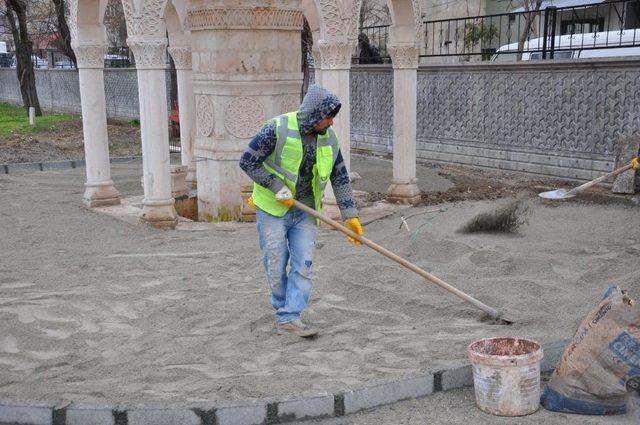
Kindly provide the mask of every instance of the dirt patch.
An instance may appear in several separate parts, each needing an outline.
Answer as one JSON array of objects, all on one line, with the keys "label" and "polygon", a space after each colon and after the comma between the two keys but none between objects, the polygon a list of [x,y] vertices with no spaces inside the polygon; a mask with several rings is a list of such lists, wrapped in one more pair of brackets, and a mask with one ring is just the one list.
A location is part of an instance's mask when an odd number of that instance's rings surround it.
[{"label": "dirt patch", "polygon": [[[57,125],[55,130],[27,135],[16,135],[0,138],[0,163],[40,162],[51,161],[84,159],[84,151],[82,121],[78,119]],[[109,152],[111,157],[141,155],[140,130],[139,126],[116,121],[109,121],[107,126],[109,139]]]}]

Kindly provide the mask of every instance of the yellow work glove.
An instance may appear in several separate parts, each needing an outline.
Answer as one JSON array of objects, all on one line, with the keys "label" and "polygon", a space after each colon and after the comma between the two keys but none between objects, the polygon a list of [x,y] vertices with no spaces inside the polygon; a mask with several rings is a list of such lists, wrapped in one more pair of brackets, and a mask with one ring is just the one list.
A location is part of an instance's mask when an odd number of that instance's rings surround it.
[{"label": "yellow work glove", "polygon": [[248,202],[249,206],[250,206],[255,209],[256,207],[253,199],[253,195],[252,194],[248,200]]},{"label": "yellow work glove", "polygon": [[284,186],[282,189],[275,194],[275,199],[280,203],[289,208],[293,205],[294,201],[292,193],[288,187]]},{"label": "yellow work glove", "polygon": [[[354,217],[350,218],[345,221],[345,225],[348,229],[361,236],[363,235],[363,231],[362,226],[358,218]],[[361,245],[360,241],[357,240],[349,236],[346,236],[348,240],[356,245]]]},{"label": "yellow work glove", "polygon": [[631,162],[633,169],[637,171],[639,168],[639,161],[637,157],[634,157]]}]

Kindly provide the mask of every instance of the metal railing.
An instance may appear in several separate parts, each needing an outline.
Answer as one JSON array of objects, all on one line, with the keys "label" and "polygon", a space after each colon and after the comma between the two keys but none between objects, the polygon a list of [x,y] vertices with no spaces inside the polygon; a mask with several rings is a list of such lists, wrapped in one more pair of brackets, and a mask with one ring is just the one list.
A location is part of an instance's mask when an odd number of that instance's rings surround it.
[{"label": "metal railing", "polygon": [[640,46],[640,0],[617,0],[590,4],[558,8],[550,6],[540,10],[522,10],[509,13],[429,21],[425,21],[425,49],[421,57],[456,56],[481,56],[483,60],[489,60],[494,54],[503,55],[516,55],[520,58],[527,53],[527,59],[569,57],[578,57],[577,51],[586,50],[636,47]]},{"label": "metal railing", "polygon": [[379,25],[377,26],[361,27],[359,31],[358,42],[356,52],[352,59],[352,63],[357,64],[377,64],[390,63],[391,60],[387,50],[387,45],[389,38],[389,25]]}]

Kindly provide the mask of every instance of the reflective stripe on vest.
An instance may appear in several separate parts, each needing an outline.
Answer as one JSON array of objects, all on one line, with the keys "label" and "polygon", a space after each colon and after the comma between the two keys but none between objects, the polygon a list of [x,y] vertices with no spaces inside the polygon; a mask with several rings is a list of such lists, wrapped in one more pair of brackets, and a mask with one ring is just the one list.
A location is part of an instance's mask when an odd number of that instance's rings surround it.
[{"label": "reflective stripe on vest", "polygon": [[[276,128],[276,145],[273,151],[263,163],[264,167],[283,181],[295,196],[295,188],[303,154],[302,139],[298,129],[297,112],[291,112],[275,118]],[[324,135],[317,135],[316,140],[316,162],[313,168],[313,180],[312,185],[316,210],[320,210],[323,192],[328,182],[339,151],[338,141],[335,133],[331,127]],[[254,183],[253,197],[255,205],[264,211],[272,215],[279,216],[284,216],[289,209],[275,200],[275,194],[269,189]]]}]

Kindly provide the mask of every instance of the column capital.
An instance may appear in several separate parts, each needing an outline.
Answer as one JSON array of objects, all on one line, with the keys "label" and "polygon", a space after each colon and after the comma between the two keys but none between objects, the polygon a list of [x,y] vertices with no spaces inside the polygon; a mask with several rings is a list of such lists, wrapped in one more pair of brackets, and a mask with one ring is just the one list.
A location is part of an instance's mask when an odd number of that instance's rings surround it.
[{"label": "column capital", "polygon": [[192,70],[192,55],[190,47],[169,47],[168,50],[170,54],[173,59],[177,70]]},{"label": "column capital", "polygon": [[166,38],[150,38],[138,36],[132,36],[127,39],[127,43],[134,55],[137,69],[164,69],[166,66],[166,50],[168,42]]},{"label": "column capital", "polygon": [[347,40],[333,41],[319,40],[319,47],[321,59],[321,69],[351,69],[351,64],[352,56],[354,52],[356,44],[352,41]]},{"label": "column capital", "polygon": [[400,69],[417,69],[419,61],[419,48],[414,44],[394,44],[386,46],[392,60],[393,68]]},{"label": "column capital", "polygon": [[95,42],[83,42],[73,41],[71,46],[76,56],[77,64],[78,69],[100,69],[104,68],[104,56],[106,52],[106,44]]}]

